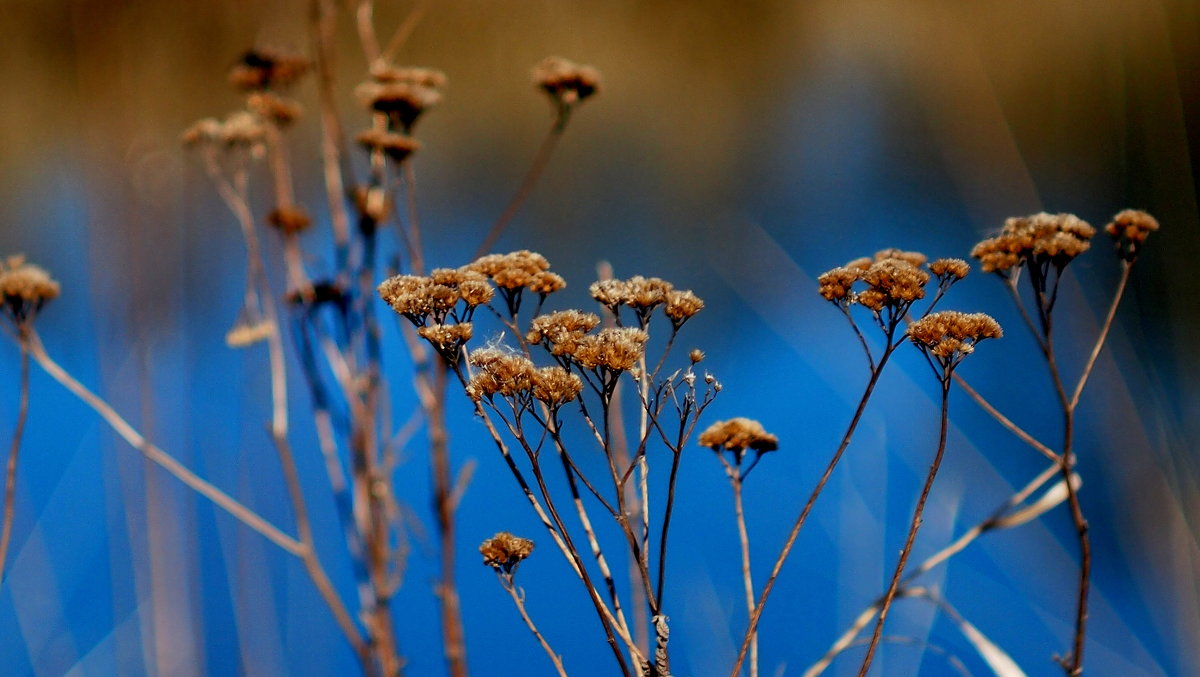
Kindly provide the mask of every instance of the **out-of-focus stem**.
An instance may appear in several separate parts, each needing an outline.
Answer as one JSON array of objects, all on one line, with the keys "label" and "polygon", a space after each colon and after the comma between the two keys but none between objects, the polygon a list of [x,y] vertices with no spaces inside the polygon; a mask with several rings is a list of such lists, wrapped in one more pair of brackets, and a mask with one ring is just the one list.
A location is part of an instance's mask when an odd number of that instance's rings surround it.
[{"label": "out-of-focus stem", "polygon": [[[741,549],[741,562],[743,583],[748,616],[754,614],[755,600],[751,570],[749,538],[744,513],[742,490],[743,486],[742,478],[736,469],[731,477],[735,503],[735,509]],[[758,677],[758,642],[757,633],[753,633],[749,653],[749,677]]]},{"label": "out-of-focus stem", "polygon": [[15,511],[15,503],[16,473],[20,446],[27,418],[29,395],[29,350],[27,343],[25,326],[18,328],[20,335],[18,340],[21,354],[21,358],[18,413],[6,466],[3,507],[3,524],[0,528],[0,582],[3,582],[7,550],[10,540]]},{"label": "out-of-focus stem", "polygon": [[531,193],[538,180],[543,173],[565,128],[564,120],[556,119],[541,144],[532,164],[519,187],[500,216],[491,228],[475,252],[474,259],[487,253],[499,238]]}]

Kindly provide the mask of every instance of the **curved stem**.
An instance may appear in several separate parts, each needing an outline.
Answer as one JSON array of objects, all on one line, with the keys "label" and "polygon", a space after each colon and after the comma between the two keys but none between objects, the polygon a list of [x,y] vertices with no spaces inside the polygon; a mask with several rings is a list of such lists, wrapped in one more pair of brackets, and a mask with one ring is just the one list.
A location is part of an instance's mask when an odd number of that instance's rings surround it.
[{"label": "curved stem", "polygon": [[906,564],[911,552],[916,536],[921,525],[924,507],[941,464],[945,450],[948,426],[948,404],[950,385],[950,380],[946,374],[942,382],[941,415],[938,448],[922,489],[909,529],[908,535],[881,606],[879,614],[867,652],[859,672],[859,677],[865,677],[869,671],[889,610],[894,599]]},{"label": "curved stem", "polygon": [[21,359],[18,413],[6,466],[3,507],[3,525],[0,529],[0,582],[4,581],[4,574],[7,550],[10,540],[15,510],[15,495],[16,473],[19,451],[27,418],[29,395],[29,351],[25,337],[25,330],[21,326],[19,340]]},{"label": "curved stem", "polygon": [[499,238],[531,193],[538,180],[543,173],[565,128],[564,120],[556,119],[541,144],[532,164],[517,191],[510,200],[501,215],[493,225],[477,249],[473,258],[477,258],[487,253]]}]

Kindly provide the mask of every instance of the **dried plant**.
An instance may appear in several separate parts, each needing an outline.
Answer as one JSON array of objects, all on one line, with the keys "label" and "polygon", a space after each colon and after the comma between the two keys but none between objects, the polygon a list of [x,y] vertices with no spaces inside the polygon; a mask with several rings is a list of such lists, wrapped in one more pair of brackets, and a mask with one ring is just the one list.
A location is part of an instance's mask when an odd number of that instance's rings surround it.
[{"label": "dried plant", "polygon": [[[760,589],[756,589],[744,495],[747,477],[782,442],[754,419],[740,417],[711,423],[697,436],[696,428],[723,388],[697,347],[680,357],[672,351],[684,327],[706,306],[698,295],[657,277],[602,275],[587,288],[595,308],[546,309],[551,297],[568,284],[543,255],[529,250],[488,253],[530,194],[576,110],[602,87],[597,70],[552,56],[533,68],[533,84],[552,104],[552,124],[527,174],[472,256],[455,267],[432,268],[427,261],[416,203],[414,159],[422,150],[416,127],[441,102],[448,77],[434,69],[398,65],[394,57],[425,8],[414,9],[381,48],[369,0],[355,3],[354,21],[362,49],[364,79],[355,89],[367,127],[350,135],[334,105],[333,35],[340,8],[331,0],[313,2],[311,57],[260,47],[240,56],[227,80],[244,98],[244,107],[222,118],[201,119],[183,133],[240,230],[246,251],[244,291],[225,341],[230,348],[264,352],[270,375],[270,437],[295,520],[294,536],[193,472],[139,432],[109,404],[50,358],[33,324],[60,288],[47,272],[17,256],[0,263],[0,285],[7,330],[21,350],[19,409],[6,466],[0,556],[2,577],[13,521],[18,456],[28,411],[30,360],[93,409],[129,446],[299,561],[368,676],[402,675],[408,649],[396,630],[394,603],[406,566],[405,500],[394,483],[400,449],[412,445],[412,427],[425,425],[434,501],[442,650],[449,675],[465,677],[467,646],[455,573],[459,542],[455,517],[475,464],[451,456],[448,406],[472,408],[532,511],[584,590],[618,669],[627,677],[671,676],[671,613],[680,603],[667,597],[669,539],[685,447],[712,449],[731,485],[741,558],[741,586],[748,618],[730,675],[759,675],[759,628],[763,610],[807,520],[848,448],[890,360],[907,342],[927,362],[940,393],[939,437],[888,586],[805,674],[814,677],[850,646],[867,646],[858,675],[867,676],[880,643],[920,641],[883,634],[890,610],[899,599],[918,599],[937,605],[998,674],[1022,674],[1019,667],[933,588],[916,580],[988,532],[1025,525],[1066,503],[1080,552],[1072,648],[1059,659],[1067,676],[1082,674],[1092,552],[1075,474],[1075,414],[1142,248],[1159,223],[1143,211],[1123,210],[1105,227],[1121,263],[1121,279],[1078,379],[1066,382],[1058,363],[1054,331],[1059,287],[1070,263],[1089,249],[1096,230],[1075,215],[1043,213],[1011,219],[971,251],[983,271],[1000,277],[1036,342],[1063,413],[1063,439],[1057,449],[1038,441],[962,378],[958,369],[981,341],[1002,337],[1000,325],[988,314],[937,309],[943,298],[971,269],[966,261],[892,248],[854,260],[819,275],[817,292],[845,317],[867,362],[864,390],[823,472],[807,495]],[[950,395],[955,384],[997,421],[1053,464],[985,519],[915,567],[907,566],[947,447]],[[288,340],[303,378],[343,540],[336,551],[351,563],[358,600],[343,600],[321,562],[295,456],[288,400]],[[304,116],[303,105],[288,96],[296,84],[310,75],[318,81],[323,175],[334,249],[331,269],[314,271],[303,245],[305,234],[327,222],[312,216],[296,197],[288,130]],[[535,624],[514,577],[534,550],[534,541],[501,531],[478,547],[559,676],[569,674],[565,662]],[[418,405],[398,428],[388,392],[390,349],[384,345],[380,301],[394,312]],[[264,163],[271,208],[258,216],[250,193]],[[380,231],[394,226],[402,248],[391,257],[380,252]],[[269,261],[260,236],[279,238],[280,261]],[[274,289],[267,274],[279,265],[285,287]],[[603,460],[601,472],[585,472],[584,456]],[[616,562],[629,564],[628,584],[614,575]],[[666,482],[650,483],[651,470],[665,467]],[[514,342],[480,339],[500,332]]]}]

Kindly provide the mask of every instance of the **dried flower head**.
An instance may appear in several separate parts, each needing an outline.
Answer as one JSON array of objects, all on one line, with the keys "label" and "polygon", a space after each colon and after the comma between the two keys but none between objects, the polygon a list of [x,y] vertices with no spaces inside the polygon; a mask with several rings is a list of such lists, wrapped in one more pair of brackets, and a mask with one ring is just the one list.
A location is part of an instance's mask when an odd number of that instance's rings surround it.
[{"label": "dried flower head", "polygon": [[532,540],[515,536],[508,532],[499,532],[494,536],[484,541],[479,548],[484,564],[492,567],[499,572],[509,575],[513,573],[521,561],[528,558],[534,548],[534,544]]},{"label": "dried flower head", "polygon": [[[869,268],[872,262],[868,259],[859,259],[851,262],[851,264],[859,264],[861,267],[853,267],[849,266],[834,268],[818,276],[819,293],[825,299],[839,305],[846,305],[854,300],[853,286],[858,280],[862,272]],[[865,266],[861,266],[865,261]]]},{"label": "dried flower head", "polygon": [[941,258],[930,263],[928,267],[931,273],[939,279],[939,282],[945,283],[960,280],[966,277],[970,269],[969,264],[964,260],[956,258]]},{"label": "dried flower head", "polygon": [[571,357],[579,366],[585,369],[615,372],[627,371],[636,366],[644,353],[645,345],[648,340],[648,334],[640,329],[624,327],[626,328],[605,328],[598,333],[583,336],[576,345]]},{"label": "dried flower head", "polygon": [[432,318],[435,323],[442,324],[460,299],[458,291],[451,286],[435,283],[430,277],[407,275],[398,275],[389,278],[380,284],[377,290],[381,298],[397,312],[418,326],[424,326],[427,319]]},{"label": "dried flower head", "polygon": [[246,52],[232,68],[229,75],[230,83],[237,89],[247,91],[274,89],[284,89],[295,83],[309,68],[308,60],[298,55],[271,49],[254,49]]},{"label": "dried flower head", "polygon": [[572,309],[539,316],[532,321],[525,339],[531,344],[546,344],[550,349],[552,354],[557,356],[572,354],[585,335],[599,325],[601,319],[595,314]]},{"label": "dried flower head", "polygon": [[705,359],[705,354],[702,350],[698,349],[692,349],[689,354],[689,359],[692,364],[697,364]]},{"label": "dried flower head", "polygon": [[297,101],[279,96],[270,92],[257,92],[250,94],[247,98],[247,105],[249,109],[264,119],[269,120],[281,127],[287,127],[301,116],[303,108]]},{"label": "dried flower head", "polygon": [[577,64],[564,58],[552,56],[545,59],[533,69],[533,80],[535,85],[545,91],[559,106],[570,107],[593,95],[599,87],[600,74],[594,67]]},{"label": "dried flower head", "polygon": [[380,151],[397,163],[402,162],[421,148],[420,142],[406,134],[370,129],[359,133],[355,138],[360,145],[369,151]]},{"label": "dried flower head", "polygon": [[34,319],[45,303],[58,297],[60,293],[60,287],[43,268],[27,262],[22,254],[9,257],[0,263],[0,295],[3,299],[4,309],[11,319],[19,325]]},{"label": "dried flower head", "polygon": [[761,454],[776,450],[778,446],[778,439],[775,435],[768,433],[758,421],[742,417],[714,423],[701,433],[698,439],[699,446],[711,448],[715,451],[727,450],[732,451],[740,457],[741,453],[747,450],[753,450]]},{"label": "dried flower head", "polygon": [[282,206],[275,209],[268,214],[267,221],[273,227],[286,234],[296,234],[305,230],[311,225],[311,219],[305,210],[297,206]]},{"label": "dried flower head", "polygon": [[690,290],[669,290],[665,296],[664,314],[671,320],[673,327],[677,329],[704,308],[704,302]]},{"label": "dried flower head", "polygon": [[469,321],[455,324],[433,324],[417,328],[418,335],[427,340],[441,356],[451,363],[456,363],[463,346],[470,340],[473,334],[473,325]]},{"label": "dried flower head", "polygon": [[371,79],[356,87],[356,96],[369,108],[387,115],[392,129],[409,133],[421,114],[442,100],[440,89],[445,86],[446,78],[440,71],[424,68],[400,68],[392,66],[382,66],[372,70]]},{"label": "dried flower head", "polygon": [[1045,212],[1026,217],[1014,217],[1007,219],[999,235],[983,240],[973,248],[971,255],[980,260],[984,271],[1007,275],[1009,271],[1027,262],[1031,262],[1039,266],[1052,265],[1060,269],[1090,247],[1089,241],[1096,231],[1093,227],[1072,214],[1050,214]]},{"label": "dried flower head", "polygon": [[918,347],[927,352],[947,368],[953,368],[964,356],[973,352],[975,344],[982,340],[1002,337],[1003,332],[999,324],[989,315],[982,313],[965,313],[957,311],[940,311],[928,315],[910,324],[906,333],[912,342]]},{"label": "dried flower head", "polygon": [[539,368],[532,374],[532,387],[531,391],[534,398],[546,404],[551,410],[555,410],[563,405],[576,399],[582,390],[583,385],[579,376],[573,374],[558,366]]},{"label": "dried flower head", "polygon": [[906,251],[895,248],[888,248],[876,252],[874,256],[874,262],[879,262],[888,259],[897,259],[908,263],[915,267],[920,267],[926,263],[927,257],[923,253],[912,251]]},{"label": "dried flower head", "polygon": [[530,360],[519,355],[492,348],[481,348],[470,352],[469,363],[478,369],[466,387],[467,395],[477,402],[482,398],[491,399],[494,395],[499,394],[504,397],[514,397],[526,395],[532,387],[536,369]]},{"label": "dried flower head", "polygon": [[541,271],[532,275],[526,285],[530,291],[538,294],[545,295],[559,291],[566,287],[566,281],[558,274],[548,271]]},{"label": "dried flower head", "polygon": [[623,281],[616,279],[605,279],[593,283],[589,288],[589,294],[599,303],[615,313],[617,309],[623,304],[628,296],[627,284]]},{"label": "dried flower head", "polygon": [[875,262],[861,274],[861,278],[868,286],[868,290],[858,295],[858,302],[878,312],[887,306],[904,311],[912,302],[925,297],[925,286],[929,280],[930,275],[907,260],[899,258],[884,258]]},{"label": "dried flower head", "polygon": [[1125,260],[1130,262],[1136,259],[1142,245],[1146,240],[1150,233],[1159,229],[1159,224],[1155,218],[1146,212],[1138,210],[1128,209],[1122,211],[1115,215],[1110,223],[1105,226],[1105,232],[1114,240],[1119,255]]}]

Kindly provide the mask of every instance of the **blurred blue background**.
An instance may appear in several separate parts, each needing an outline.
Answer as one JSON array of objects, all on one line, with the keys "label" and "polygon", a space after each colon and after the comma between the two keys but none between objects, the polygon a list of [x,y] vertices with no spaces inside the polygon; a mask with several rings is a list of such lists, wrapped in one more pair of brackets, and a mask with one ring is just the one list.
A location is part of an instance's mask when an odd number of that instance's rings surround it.
[{"label": "blurred blue background", "polygon": [[[1036,2],[462,2],[437,2],[401,53],[401,60],[447,72],[446,100],[422,122],[416,172],[429,258],[438,266],[464,263],[517,184],[551,118],[547,104],[529,85],[529,67],[553,53],[601,68],[604,90],[577,113],[543,181],[498,247],[538,249],[570,283],[553,307],[584,306],[597,261],[611,261],[618,275],[659,275],[704,297],[708,307],[686,328],[682,347],[701,346],[725,389],[705,420],[751,415],[780,437],[782,448],[753,473],[746,500],[758,586],[839,437],[867,376],[846,322],[814,292],[821,271],[889,245],[959,258],[1010,215],[1070,210],[1098,227],[1124,206],[1148,209],[1164,226],[1149,242],[1082,404],[1077,445],[1095,557],[1087,674],[1120,676],[1200,674],[1200,535],[1196,468],[1200,234],[1192,156],[1200,149],[1200,8],[1192,1]],[[238,54],[252,44],[306,47],[306,2],[5,0],[0,7],[6,38],[0,46],[0,254],[25,252],[62,282],[63,294],[37,322],[50,353],[163,448],[279,525],[293,522],[265,426],[269,416],[265,349],[229,350],[222,339],[239,311],[244,255],[240,237],[197,162],[177,142],[185,126],[240,105],[223,76]],[[355,660],[299,563],[148,464],[57,384],[35,369],[7,578],[0,588],[0,675],[347,674]],[[851,448],[803,533],[763,617],[762,674],[801,674],[885,586],[937,437],[937,392],[922,359],[905,349],[888,371]],[[574,675],[615,672],[586,597],[552,548],[462,396],[450,401],[453,462],[480,464],[461,507],[459,580],[473,674],[550,674],[550,665],[474,548],[502,528],[542,543],[518,575],[531,613]],[[1018,529],[988,535],[926,579],[1031,675],[1060,674],[1050,656],[1067,649],[1073,616],[1075,538],[1062,508]],[[726,674],[745,623],[731,493],[718,463],[699,447],[685,456],[670,553],[673,664],[678,675]],[[950,445],[913,561],[939,550],[1044,468],[1045,462],[955,391]],[[1053,447],[1060,423],[1045,371],[998,281],[976,273],[956,288],[946,307],[992,312],[1010,332],[971,357],[961,372],[1010,416]],[[411,514],[411,553],[395,616],[410,675],[441,675],[428,465],[416,439],[395,479]],[[1064,368],[1077,374],[1119,273],[1117,258],[1103,241],[1072,266],[1059,310]],[[293,436],[324,562],[346,600],[356,596],[307,409],[307,394],[293,376]],[[975,675],[988,670],[952,624],[923,601],[898,602],[887,633],[917,638],[956,654]],[[301,199],[315,215],[325,211],[313,114],[291,137]],[[883,647],[876,675],[950,674],[938,651],[896,644]],[[365,70],[348,29],[343,31],[339,102],[352,129],[366,122],[351,93]],[[18,350],[0,344],[0,423],[16,419]],[[388,364],[397,412],[412,409],[403,347],[390,336]],[[306,243],[313,270],[329,270],[328,236],[319,228]],[[408,4],[378,3],[381,33],[404,17]],[[830,674],[855,674],[862,649],[850,650]],[[652,475],[665,479],[666,455],[659,449]],[[298,94],[315,110],[311,81]]]}]

